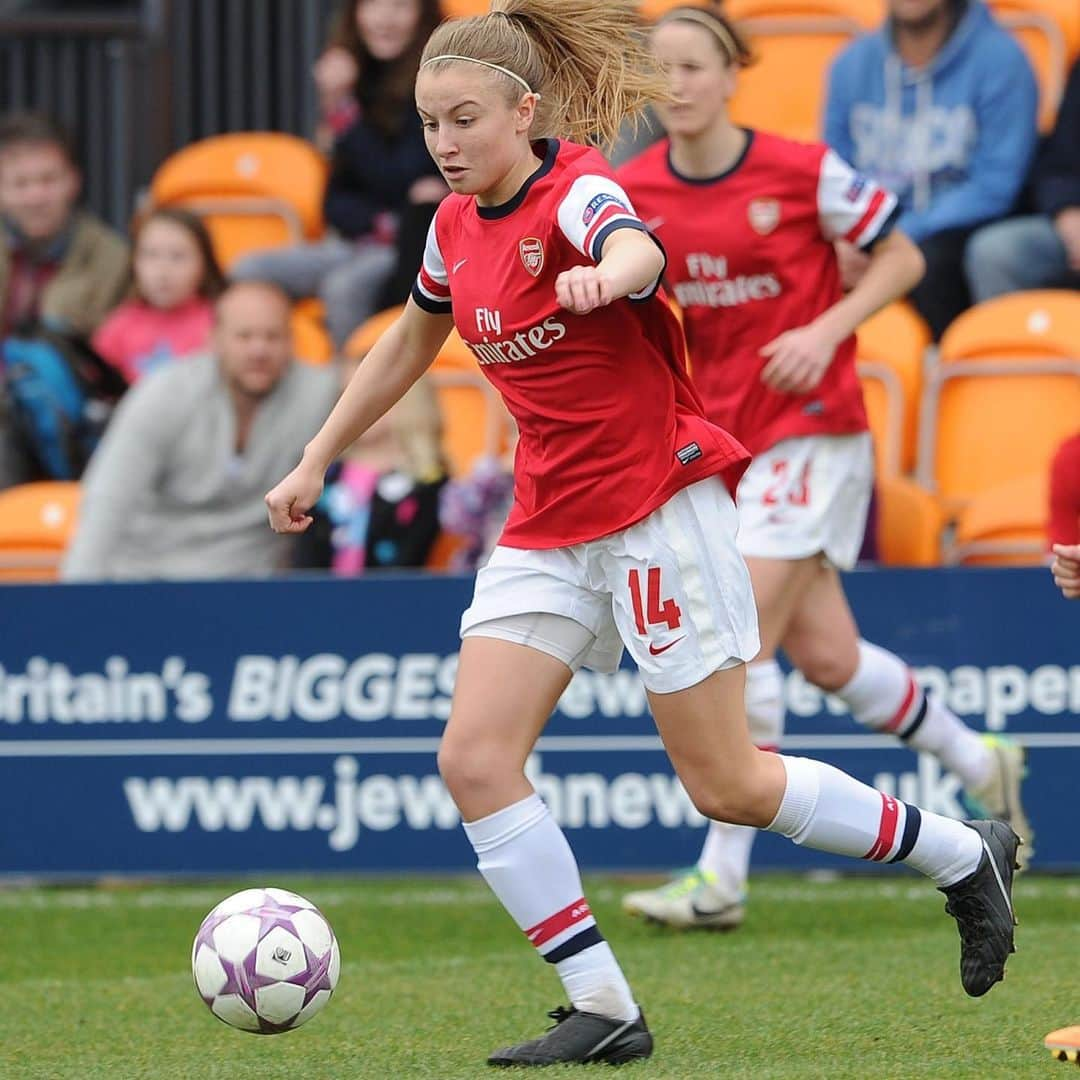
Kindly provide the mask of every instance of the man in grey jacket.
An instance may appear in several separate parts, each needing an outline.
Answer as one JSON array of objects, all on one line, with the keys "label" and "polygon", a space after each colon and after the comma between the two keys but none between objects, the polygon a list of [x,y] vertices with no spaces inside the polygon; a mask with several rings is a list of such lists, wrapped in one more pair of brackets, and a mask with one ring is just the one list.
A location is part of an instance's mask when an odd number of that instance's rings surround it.
[{"label": "man in grey jacket", "polygon": [[308,440],[315,434],[336,399],[339,384],[332,369],[315,369],[294,361],[289,326],[290,304],[283,291],[263,282],[234,283],[218,301],[212,354],[174,363],[140,381],[122,401],[84,476],[79,528],[62,568],[64,580],[163,578],[188,579],[267,575],[287,565],[290,539],[276,535],[267,526],[263,494],[297,463]]}]

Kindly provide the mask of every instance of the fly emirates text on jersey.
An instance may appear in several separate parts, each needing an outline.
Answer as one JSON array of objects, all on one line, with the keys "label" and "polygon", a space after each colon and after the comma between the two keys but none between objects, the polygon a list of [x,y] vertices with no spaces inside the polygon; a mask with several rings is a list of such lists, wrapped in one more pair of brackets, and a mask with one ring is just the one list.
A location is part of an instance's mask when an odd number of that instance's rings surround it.
[{"label": "fly emirates text on jersey", "polygon": [[674,287],[675,296],[680,306],[729,307],[777,297],[782,292],[779,279],[772,273],[728,277],[728,261],[726,256],[703,253],[690,253],[686,257],[687,274],[694,280],[677,282]]},{"label": "fly emirates text on jersey", "polygon": [[567,333],[566,326],[551,315],[540,324],[521,331],[508,338],[502,338],[502,312],[482,307],[475,309],[477,331],[484,337],[481,342],[465,342],[477,357],[480,365],[512,363],[530,358],[550,348],[565,337]]}]

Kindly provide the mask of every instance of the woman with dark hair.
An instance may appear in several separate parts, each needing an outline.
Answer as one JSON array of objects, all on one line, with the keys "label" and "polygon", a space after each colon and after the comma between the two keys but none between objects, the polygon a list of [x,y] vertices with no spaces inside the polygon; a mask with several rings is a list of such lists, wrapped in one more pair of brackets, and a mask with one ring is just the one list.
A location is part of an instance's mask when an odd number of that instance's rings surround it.
[{"label": "woman with dark hair", "polygon": [[[336,346],[341,347],[354,329],[379,309],[405,299],[421,258],[427,226],[436,206],[447,190],[427,152],[412,96],[422,46],[442,18],[438,0],[344,0],[327,48],[313,68],[321,106],[320,139],[332,159],[324,205],[328,236],[318,243],[256,253],[242,259],[232,271],[235,278],[272,280],[286,289],[294,299],[317,297],[325,304],[327,326]],[[400,262],[406,283],[397,297],[386,290]]]}]

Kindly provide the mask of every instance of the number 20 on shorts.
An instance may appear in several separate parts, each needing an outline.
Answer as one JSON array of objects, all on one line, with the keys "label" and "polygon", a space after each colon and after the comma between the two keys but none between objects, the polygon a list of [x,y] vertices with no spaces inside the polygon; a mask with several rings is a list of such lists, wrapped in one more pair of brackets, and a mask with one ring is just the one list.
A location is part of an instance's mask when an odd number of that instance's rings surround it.
[{"label": "number 20 on shorts", "polygon": [[661,600],[661,567],[648,567],[647,572],[647,608],[643,601],[640,571],[636,568],[629,570],[628,583],[637,630],[641,636],[648,636],[648,626],[666,625],[669,630],[680,628],[682,612],[673,598]]}]

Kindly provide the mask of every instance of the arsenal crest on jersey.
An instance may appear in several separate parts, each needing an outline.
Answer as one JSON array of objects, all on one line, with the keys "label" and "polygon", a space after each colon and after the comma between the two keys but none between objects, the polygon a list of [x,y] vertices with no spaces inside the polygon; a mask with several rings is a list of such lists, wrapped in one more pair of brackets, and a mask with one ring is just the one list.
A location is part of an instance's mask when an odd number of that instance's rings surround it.
[{"label": "arsenal crest on jersey", "polygon": [[544,265],[544,249],[541,241],[536,238],[524,238],[519,245],[519,253],[525,268],[533,277],[539,277]]},{"label": "arsenal crest on jersey", "polygon": [[761,198],[750,201],[748,209],[748,219],[753,229],[760,235],[765,236],[774,231],[780,221],[781,213],[781,205],[778,199],[770,198]]}]

